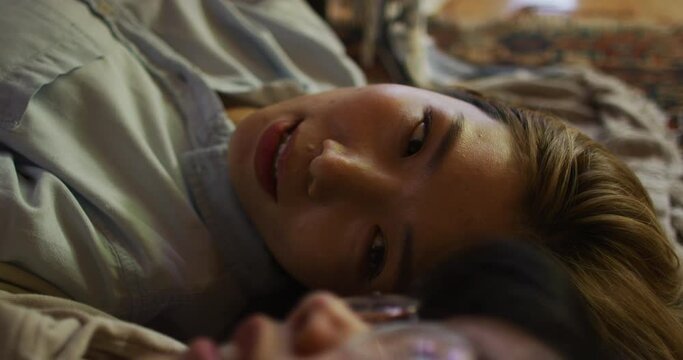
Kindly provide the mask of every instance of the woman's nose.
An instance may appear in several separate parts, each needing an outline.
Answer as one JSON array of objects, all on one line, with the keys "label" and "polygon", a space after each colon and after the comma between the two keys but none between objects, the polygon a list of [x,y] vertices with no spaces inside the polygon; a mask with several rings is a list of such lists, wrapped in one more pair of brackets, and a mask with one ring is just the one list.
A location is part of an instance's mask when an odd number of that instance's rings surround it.
[{"label": "woman's nose", "polygon": [[372,153],[372,149],[359,147],[353,148],[347,147],[331,139],[323,140],[323,149],[320,155],[313,159],[309,168],[311,179],[308,189],[309,196],[314,200],[325,201],[336,198],[358,198],[371,201],[377,201],[384,197],[392,197],[400,185],[398,179],[389,172],[384,164]]}]

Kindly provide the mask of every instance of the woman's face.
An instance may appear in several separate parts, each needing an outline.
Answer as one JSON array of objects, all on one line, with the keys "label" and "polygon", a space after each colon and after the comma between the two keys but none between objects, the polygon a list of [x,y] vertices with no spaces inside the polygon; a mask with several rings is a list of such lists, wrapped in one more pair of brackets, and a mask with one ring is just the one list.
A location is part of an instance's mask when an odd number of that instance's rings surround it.
[{"label": "woman's face", "polygon": [[522,175],[513,153],[512,138],[507,128],[468,103],[432,92],[398,85],[377,85],[360,88],[350,88],[297,98],[270,106],[253,113],[240,123],[230,143],[229,158],[232,182],[245,209],[276,259],[292,276],[307,286],[348,293],[399,288],[456,249],[478,239],[509,233],[517,229],[523,184]]}]

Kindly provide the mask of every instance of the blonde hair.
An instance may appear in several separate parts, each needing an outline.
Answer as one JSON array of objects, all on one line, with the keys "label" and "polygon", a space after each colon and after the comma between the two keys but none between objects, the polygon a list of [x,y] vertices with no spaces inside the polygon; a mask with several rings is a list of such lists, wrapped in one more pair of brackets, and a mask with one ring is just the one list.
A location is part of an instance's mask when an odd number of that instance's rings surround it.
[{"label": "blonde hair", "polygon": [[520,108],[511,108],[492,100],[486,100],[470,93],[450,93],[456,97],[468,101],[508,126],[518,147],[519,159],[527,176],[525,235],[542,244],[545,249],[565,267],[588,305],[595,326],[608,348],[616,353],[618,358],[647,359],[683,359],[683,313],[680,306],[681,294],[681,278],[679,272],[679,260],[656,217],[651,201],[636,175],[622,162],[602,146],[554,116]]}]

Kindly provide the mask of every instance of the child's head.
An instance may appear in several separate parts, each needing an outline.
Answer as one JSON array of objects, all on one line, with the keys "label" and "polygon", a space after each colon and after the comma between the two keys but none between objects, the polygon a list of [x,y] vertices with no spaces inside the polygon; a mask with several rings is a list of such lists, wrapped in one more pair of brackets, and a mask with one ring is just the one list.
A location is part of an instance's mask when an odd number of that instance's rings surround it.
[{"label": "child's head", "polygon": [[378,290],[388,291],[407,284],[413,274],[421,273],[432,264],[473,239],[504,235],[518,230],[525,184],[512,136],[506,126],[468,103],[455,98],[405,86],[382,85],[363,88],[343,89],[279,103],[256,112],[241,122],[231,141],[230,158],[234,185],[247,212],[275,257],[292,276],[309,287],[322,287],[345,293]]}]

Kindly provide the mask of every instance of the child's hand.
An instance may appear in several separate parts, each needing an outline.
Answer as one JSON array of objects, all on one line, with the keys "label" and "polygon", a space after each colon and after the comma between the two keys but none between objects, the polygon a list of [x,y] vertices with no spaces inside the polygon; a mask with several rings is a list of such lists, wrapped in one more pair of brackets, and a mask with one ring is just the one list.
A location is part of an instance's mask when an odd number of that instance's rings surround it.
[{"label": "child's hand", "polygon": [[368,331],[370,327],[353,313],[343,301],[334,295],[325,293],[316,293],[303,300],[284,323],[277,322],[265,316],[255,315],[242,322],[235,332],[230,343],[219,347],[211,339],[199,338],[192,341],[187,351],[180,359],[186,360],[237,360],[297,359],[305,357],[309,360],[314,355],[316,359],[329,358],[325,355],[339,347],[353,336]]},{"label": "child's hand", "polygon": [[213,360],[226,359],[222,357],[216,344],[211,340],[207,338],[198,338],[191,341],[188,348],[187,352],[182,355],[181,360]]}]

